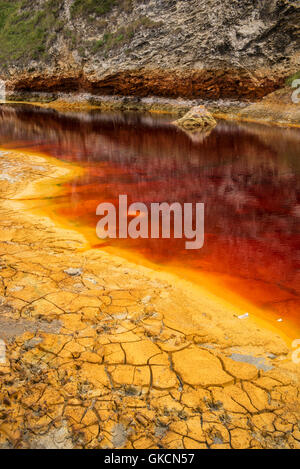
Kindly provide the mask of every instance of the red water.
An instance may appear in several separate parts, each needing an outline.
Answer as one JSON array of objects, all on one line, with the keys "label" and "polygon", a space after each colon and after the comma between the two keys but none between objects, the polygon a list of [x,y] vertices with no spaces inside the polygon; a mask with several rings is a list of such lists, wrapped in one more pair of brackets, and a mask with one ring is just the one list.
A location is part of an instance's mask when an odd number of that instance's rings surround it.
[{"label": "red water", "polygon": [[117,205],[119,194],[127,194],[129,203],[136,201],[143,202],[149,207],[152,202],[205,202],[205,245],[200,251],[185,250],[185,240],[173,239],[107,240],[105,244],[141,256],[165,268],[184,269],[188,276],[196,281],[200,273],[217,279],[231,291],[238,294],[260,308],[273,313],[275,319],[291,320],[299,325],[299,234],[296,228],[300,213],[299,194],[300,131],[295,129],[282,129],[256,125],[221,122],[210,134],[188,134],[170,125],[170,118],[154,117],[149,115],[88,113],[82,114],[64,114],[21,106],[0,108],[0,145],[12,148],[22,148],[50,154],[64,160],[75,162],[86,169],[85,174],[65,187],[65,196],[51,200],[52,209],[78,229],[91,226],[91,242],[95,246],[101,241],[96,239],[95,230],[98,219],[95,214],[97,205],[104,201]]}]

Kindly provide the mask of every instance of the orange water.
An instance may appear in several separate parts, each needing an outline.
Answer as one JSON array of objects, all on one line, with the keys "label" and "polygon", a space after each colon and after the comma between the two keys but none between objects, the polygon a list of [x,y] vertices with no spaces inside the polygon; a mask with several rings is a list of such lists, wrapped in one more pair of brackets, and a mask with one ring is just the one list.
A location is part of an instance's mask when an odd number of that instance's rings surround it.
[{"label": "orange water", "polygon": [[[43,152],[85,167],[84,175],[64,186],[63,196],[48,201],[48,208],[54,217],[64,220],[87,235],[92,245],[116,250],[143,262],[150,261],[163,269],[172,270],[197,283],[207,282],[215,293],[225,296],[227,300],[236,295],[258,308],[268,317],[294,324],[296,328],[300,326],[298,254],[299,234],[296,229],[300,214],[299,193],[300,130],[294,129],[282,129],[256,125],[222,122],[209,134],[188,134],[171,125],[169,117],[129,114],[101,114],[96,112],[75,114],[65,114],[23,106],[0,108],[0,144],[9,148]],[[205,245],[200,251],[185,250],[185,240],[173,239],[108,240],[104,243],[97,239],[95,232],[97,222],[96,207],[101,202],[111,202],[118,206],[118,194],[128,194],[128,203],[136,201],[143,202],[150,208],[151,202],[205,202]]]}]

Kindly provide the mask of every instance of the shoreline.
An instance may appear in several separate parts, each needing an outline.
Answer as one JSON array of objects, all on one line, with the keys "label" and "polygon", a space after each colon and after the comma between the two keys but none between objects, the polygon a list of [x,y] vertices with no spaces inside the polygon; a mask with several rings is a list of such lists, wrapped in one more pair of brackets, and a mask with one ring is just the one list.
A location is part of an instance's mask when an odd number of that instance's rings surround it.
[{"label": "shoreline", "polygon": [[[216,301],[224,302],[227,306],[236,308],[238,315],[242,316],[247,313],[251,317],[253,317],[262,324],[281,335],[288,344],[300,335],[300,324],[290,320],[285,320],[281,323],[277,325],[276,320],[280,318],[280,315],[264,309],[254,303],[248,298],[226,285],[226,276],[212,272],[206,272],[202,273],[191,269],[185,269],[175,264],[165,264],[159,265],[137,252],[129,251],[123,249],[116,246],[105,246],[105,241],[101,242],[96,236],[95,229],[90,226],[77,226],[65,217],[54,212],[51,206],[51,200],[41,208],[34,208],[35,200],[42,200],[43,188],[39,182],[36,192],[38,197],[27,201],[28,207],[33,211],[38,214],[46,215],[60,227],[77,232],[84,236],[86,241],[84,250],[92,249],[96,246],[113,256],[116,256],[140,266],[144,266],[162,275],[173,276],[176,282],[185,281],[189,282],[195,288],[203,292],[203,288],[210,294],[214,296]],[[72,172],[71,179],[76,178],[86,170],[75,163],[69,163]],[[39,155],[45,158],[55,166],[64,168],[65,163],[57,159],[46,154]],[[47,197],[51,198],[51,194],[49,194],[49,185],[46,189]],[[31,154],[24,149],[23,153]],[[68,177],[66,181],[61,180],[61,183],[69,181]],[[60,193],[64,198],[64,190]],[[56,189],[53,188],[55,194]],[[103,242],[104,246],[100,246]]]},{"label": "shoreline", "polygon": [[21,94],[13,93],[7,93],[6,100],[0,104],[8,105],[23,104],[65,112],[74,112],[98,110],[106,112],[109,111],[127,111],[146,112],[162,114],[169,114],[180,117],[190,110],[191,106],[206,105],[213,112],[223,110],[241,109],[252,103],[248,101],[242,102],[242,101],[226,99],[222,100],[189,99],[179,98],[164,98],[157,96],[152,96],[141,98],[134,96],[108,95],[101,95],[99,96],[86,93],[57,93],[53,94],[45,93],[26,92]]},{"label": "shoreline", "polygon": [[[58,215],[51,210],[51,201],[42,208],[35,208],[32,204],[43,199],[43,195],[50,199],[53,195],[64,196],[63,190],[52,187],[52,195],[49,195],[49,184],[42,179],[28,185],[24,191],[18,195],[17,199],[25,203],[30,211],[38,216],[47,216],[61,229],[73,230],[85,238],[85,243],[82,252],[94,249],[100,249],[111,256],[134,264],[136,268],[146,269],[154,272],[163,280],[167,280],[183,288],[190,288],[196,296],[207,295],[211,297],[216,304],[224,305],[227,309],[234,308],[236,315],[242,316],[248,313],[250,319],[273,332],[280,335],[289,346],[293,340],[300,335],[300,325],[289,321],[285,322],[280,329],[276,324],[276,316],[272,312],[263,310],[225,285],[215,274],[206,272],[202,274],[190,269],[184,269],[171,265],[158,265],[136,252],[130,252],[113,246],[101,247],[101,241],[98,248],[93,247],[92,239],[97,237],[90,233],[94,231],[91,227],[77,228],[64,217]],[[39,157],[43,158],[56,168],[63,170],[54,176],[60,184],[68,182],[84,173],[84,169],[73,163],[67,163],[67,167],[71,166],[69,173],[64,173],[66,163],[51,156],[38,153]],[[31,151],[21,151],[30,157]],[[38,197],[33,197],[36,193]]]},{"label": "shoreline", "polygon": [[[8,365],[0,367],[0,379],[13,379],[16,384],[17,405],[10,403],[10,421],[0,425],[0,445],[13,445],[19,447],[37,447],[51,445],[61,431],[63,447],[104,448],[172,447],[172,441],[181,448],[272,447],[273,443],[266,437],[253,438],[247,423],[241,425],[242,414],[253,419],[250,401],[268,412],[265,398],[252,395],[248,404],[243,401],[248,393],[256,392],[256,381],[264,380],[263,393],[275,386],[276,380],[285,380],[288,394],[276,404],[280,416],[298,411],[293,395],[299,383],[299,368],[291,362],[289,350],[279,335],[251,319],[240,320],[231,306],[216,300],[214,296],[168,274],[163,274],[95,249],[88,249],[85,238],[77,232],[59,227],[43,213],[33,213],[26,204],[32,200],[36,190],[48,190],[47,181],[58,182],[53,177],[71,178],[77,166],[59,162],[58,169],[54,167],[55,158],[23,152],[1,149],[0,165],[5,160],[7,179],[0,198],[1,224],[0,233],[1,267],[0,274],[6,281],[6,293],[0,292],[3,332],[22,327],[8,343]],[[216,412],[225,415],[236,406],[229,429],[213,418],[208,402],[225,401]],[[45,386],[43,401],[48,418],[36,419],[33,402],[37,402],[40,386]],[[41,370],[38,378],[19,382],[20,368],[24,372],[34,366]],[[70,383],[88,383],[87,394],[80,397]],[[207,431],[200,425],[198,405],[201,409]],[[280,445],[298,445],[291,435],[289,442],[281,441]],[[210,437],[211,431],[223,442],[217,445]],[[27,441],[21,430],[26,414]],[[103,407],[101,396],[106,396],[107,405]],[[4,385],[0,394],[0,401],[7,389]],[[100,421],[103,439],[98,439]],[[73,378],[62,382],[62,374]],[[81,440],[74,437],[79,430],[82,434]],[[186,416],[183,421],[177,412],[184,412]],[[163,413],[168,401],[169,415]],[[263,432],[262,423],[258,423],[258,432]],[[243,386],[250,387],[244,396]],[[14,195],[7,190],[12,184]],[[118,401],[117,415],[113,404]],[[144,441],[145,424],[148,437]],[[102,331],[100,335],[95,334],[99,327]],[[61,370],[53,375],[53,368]],[[122,439],[115,438],[121,431]],[[162,435],[157,428],[164,428]],[[242,406],[233,403],[237,399]]]},{"label": "shoreline", "polygon": [[[217,304],[223,305],[227,309],[234,309],[236,316],[248,315],[249,320],[281,336],[289,347],[293,340],[300,335],[300,325],[290,321],[284,322],[279,328],[276,324],[276,315],[270,311],[263,310],[238,293],[232,290],[217,276],[213,273],[206,272],[202,273],[189,269],[180,268],[175,265],[159,265],[146,258],[139,253],[127,251],[114,246],[102,247],[99,239],[99,246],[93,248],[94,242],[97,238],[91,227],[76,227],[63,216],[59,216],[51,210],[51,197],[56,196],[64,196],[64,190],[50,185],[46,177],[36,181],[28,183],[23,191],[18,194],[16,200],[24,203],[29,211],[36,216],[47,216],[59,228],[73,231],[83,237],[84,243],[79,252],[101,249],[113,258],[133,264],[136,268],[155,273],[162,281],[166,280],[176,285],[180,288],[190,288],[196,298],[207,295]],[[30,151],[22,150],[29,158],[33,155],[43,159],[50,164],[54,171],[52,179],[61,185],[83,174],[85,170],[74,163],[67,163],[49,155]],[[49,203],[45,202],[44,206],[40,207],[40,202],[49,199]],[[35,207],[35,202],[39,202],[39,206]]]},{"label": "shoreline", "polygon": [[15,90],[7,93],[8,100],[0,103],[10,105],[24,104],[64,112],[75,112],[99,110],[104,112],[115,111],[130,111],[148,113],[173,115],[178,118],[184,116],[192,107],[204,105],[215,119],[220,119],[283,127],[300,128],[299,105],[293,104],[291,98],[294,89],[287,86],[265,96],[261,101],[256,102],[227,99],[204,100],[206,99],[167,98],[156,96],[143,97],[115,95],[94,95],[90,93],[71,93],[59,92],[47,93],[30,91],[26,92]]},{"label": "shoreline", "polygon": [[[185,288],[190,288],[198,297],[204,294],[212,298],[216,304],[225,305],[227,309],[235,308],[236,315],[243,315],[250,311],[249,315],[249,319],[273,332],[280,335],[288,345],[296,338],[291,335],[291,330],[295,328],[300,332],[299,325],[289,323],[284,333],[276,324],[271,324],[272,316],[274,321],[275,319],[271,312],[267,313],[268,319],[262,317],[263,312],[248,300],[239,296],[240,295],[221,285],[212,288],[204,287],[203,284],[211,284],[211,281],[205,282],[205,277],[208,273],[201,274],[190,270],[180,269],[165,265],[158,265],[147,259],[137,253],[131,253],[113,246],[100,248],[101,246],[94,248],[91,242],[89,234],[82,229],[77,229],[63,217],[58,217],[49,211],[47,206],[40,208],[31,207],[32,203],[43,200],[43,196],[50,199],[54,196],[64,195],[63,190],[49,186],[48,175],[33,182],[26,184],[25,190],[18,193],[12,200],[16,200],[25,204],[30,212],[36,216],[48,217],[60,229],[74,232],[79,234],[84,240],[84,245],[78,252],[83,252],[100,249],[116,260],[127,262],[134,265],[138,269],[145,270],[148,272],[155,273],[161,280],[168,280],[172,283]],[[29,157],[36,156],[44,160],[51,165],[55,173],[50,177],[61,185],[65,182],[69,182],[74,178],[85,172],[84,169],[76,165],[76,163],[66,163],[46,154],[34,153],[30,151],[22,150],[21,152]],[[231,295],[235,298],[236,302],[232,303],[216,293],[218,289],[225,289],[225,297]],[[190,279],[193,274],[198,275],[198,279]],[[87,227],[86,231],[92,231],[92,228]],[[214,274],[210,274],[213,283]],[[49,196],[49,188],[53,190]],[[184,277],[179,277],[181,272]],[[5,149],[5,151],[15,151]]]}]

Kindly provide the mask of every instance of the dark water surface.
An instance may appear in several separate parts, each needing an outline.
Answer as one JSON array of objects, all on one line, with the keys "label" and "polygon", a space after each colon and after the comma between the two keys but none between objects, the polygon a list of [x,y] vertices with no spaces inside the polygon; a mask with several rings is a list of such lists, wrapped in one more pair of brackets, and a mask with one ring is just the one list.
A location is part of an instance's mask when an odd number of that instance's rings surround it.
[{"label": "dark water surface", "polygon": [[171,239],[108,240],[106,244],[133,253],[167,268],[184,269],[192,280],[203,274],[216,280],[216,285],[224,286],[259,307],[274,314],[274,319],[292,320],[299,324],[299,235],[297,231],[300,213],[299,189],[300,149],[300,130],[287,129],[248,124],[222,122],[209,134],[189,134],[170,125],[170,117],[131,114],[63,113],[20,105],[14,107],[3,104],[0,108],[0,145],[14,149],[25,149],[49,154],[63,160],[75,162],[86,169],[85,174],[65,187],[65,196],[51,201],[53,211],[70,222],[76,228],[90,227],[91,241],[95,246],[100,242],[95,235],[97,219],[95,212],[98,204],[105,201],[117,204],[119,194],[128,194],[129,203],[136,201],[143,202],[149,207],[152,202],[205,202],[205,245],[199,251],[185,251],[185,240]]}]

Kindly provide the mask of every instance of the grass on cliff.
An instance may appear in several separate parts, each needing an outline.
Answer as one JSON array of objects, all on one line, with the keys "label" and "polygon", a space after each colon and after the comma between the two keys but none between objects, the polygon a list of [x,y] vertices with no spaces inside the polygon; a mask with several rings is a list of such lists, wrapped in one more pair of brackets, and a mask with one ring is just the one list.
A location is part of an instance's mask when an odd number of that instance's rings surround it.
[{"label": "grass on cliff", "polygon": [[24,60],[24,64],[29,59],[42,59],[46,57],[47,53],[47,49],[56,32],[63,26],[57,20],[58,14],[61,4],[60,0],[50,0],[42,7],[36,9],[36,2],[28,0],[16,1],[0,1],[0,68],[3,67],[3,62],[8,63],[14,61],[20,62]]},{"label": "grass on cliff", "polygon": [[90,15],[94,17],[89,19],[92,20],[96,17],[109,13],[116,4],[120,8],[124,10],[129,11],[132,7],[132,0],[75,0],[71,8],[71,15],[74,17]]},{"label": "grass on cliff", "polygon": [[120,27],[117,31],[113,33],[109,32],[105,32],[102,38],[98,40],[93,42],[92,47],[92,52],[95,53],[99,52],[101,50],[105,52],[110,50],[124,45],[129,44],[134,37],[136,32],[142,28],[146,29],[151,28],[158,28],[164,24],[161,22],[156,22],[152,20],[145,16],[141,16],[126,27]]},{"label": "grass on cliff", "polygon": [[85,14],[89,14],[102,15],[108,13],[116,3],[116,0],[75,0],[71,8],[71,12],[72,16],[79,16]]},{"label": "grass on cliff", "polygon": [[299,79],[300,79],[300,69],[299,71],[292,75],[287,78],[286,83],[287,86],[291,86],[294,80]]}]

